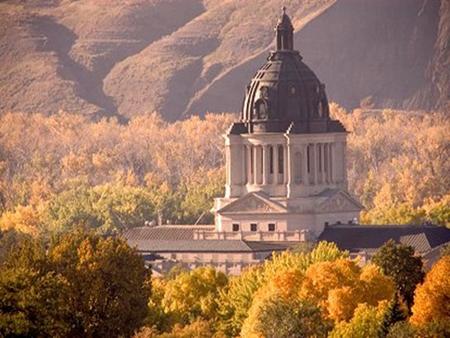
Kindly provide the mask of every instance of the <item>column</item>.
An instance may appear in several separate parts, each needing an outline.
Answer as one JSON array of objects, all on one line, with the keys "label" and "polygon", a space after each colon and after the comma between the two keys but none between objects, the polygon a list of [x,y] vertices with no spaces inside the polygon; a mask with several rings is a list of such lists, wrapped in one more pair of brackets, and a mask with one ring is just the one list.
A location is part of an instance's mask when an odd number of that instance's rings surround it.
[{"label": "column", "polygon": [[336,169],[335,167],[336,163],[336,146],[333,142],[331,145],[331,163],[331,180],[334,184],[335,183],[337,182]]},{"label": "column", "polygon": [[312,164],[311,168],[313,176],[313,184],[315,185],[317,184],[317,180],[318,174],[317,176],[318,166],[317,145],[317,144],[312,144],[311,148],[312,154],[312,159],[311,164]]},{"label": "column", "polygon": [[332,155],[332,143],[329,143],[328,146],[328,179],[329,183],[332,183],[333,181],[333,165],[332,160],[333,162]]},{"label": "column", "polygon": [[246,159],[247,167],[246,165],[247,173],[247,183],[249,184],[253,184],[252,167],[252,146],[250,145],[246,145]]},{"label": "column", "polygon": [[308,160],[307,155],[308,157],[307,147],[308,145],[306,144],[302,144],[301,146],[302,166],[302,181],[304,185],[309,185],[309,177],[307,168],[308,166]]},{"label": "column", "polygon": [[273,159],[274,167],[273,180],[273,184],[278,184],[278,175],[279,177],[278,170],[279,172],[278,165],[278,145],[273,145]]},{"label": "column", "polygon": [[325,153],[326,145],[327,144],[323,143],[320,145],[322,149],[321,151],[322,159],[322,184],[325,184],[326,182],[326,171],[327,173],[326,166],[326,160],[325,162],[326,155]]},{"label": "column", "polygon": [[258,159],[259,161],[258,150],[258,146],[253,146],[253,182],[254,184],[258,184],[260,183],[259,178],[260,178],[259,169],[259,164]]},{"label": "column", "polygon": [[267,185],[269,180],[269,156],[269,146],[267,145],[263,145],[262,151],[263,161],[263,180],[262,184],[265,185]]},{"label": "column", "polygon": [[241,160],[241,169],[242,173],[241,180],[241,185],[245,185],[248,181],[248,177],[247,164],[246,160],[247,158],[247,153],[246,155],[247,149],[245,145],[242,145]]},{"label": "column", "polygon": [[288,147],[287,145],[283,145],[283,168],[284,166],[283,175],[283,183],[286,184],[288,183],[288,178],[290,161],[288,161]]}]

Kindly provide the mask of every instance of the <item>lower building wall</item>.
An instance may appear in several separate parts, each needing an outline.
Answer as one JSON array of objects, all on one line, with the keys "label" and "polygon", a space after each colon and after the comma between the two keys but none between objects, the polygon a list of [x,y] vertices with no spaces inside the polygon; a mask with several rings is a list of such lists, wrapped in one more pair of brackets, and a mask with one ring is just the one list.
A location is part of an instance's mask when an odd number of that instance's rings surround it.
[{"label": "lower building wall", "polygon": [[273,253],[269,252],[242,253],[187,253],[161,253],[157,254],[163,259],[145,262],[152,267],[156,274],[164,274],[168,272],[175,266],[180,266],[189,269],[193,269],[205,266],[211,266],[218,270],[231,275],[239,275],[244,268],[261,263]]}]

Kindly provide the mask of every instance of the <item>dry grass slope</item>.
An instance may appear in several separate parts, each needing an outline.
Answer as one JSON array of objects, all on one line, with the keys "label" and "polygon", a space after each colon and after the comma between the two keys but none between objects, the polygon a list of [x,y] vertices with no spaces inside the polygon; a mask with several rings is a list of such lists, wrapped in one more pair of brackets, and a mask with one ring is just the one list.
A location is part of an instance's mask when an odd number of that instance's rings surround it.
[{"label": "dry grass slope", "polygon": [[437,108],[449,103],[450,80],[448,39],[450,35],[449,23],[450,4],[448,0],[425,2],[421,0],[370,1],[350,0],[302,0],[298,1],[230,0],[78,0],[26,0],[0,2],[0,113],[10,111],[38,112],[52,114],[60,110],[94,117],[117,115],[127,118],[158,110],[167,120],[175,120],[191,114],[203,114],[207,111],[239,111],[246,83],[265,58],[273,42],[273,27],[282,4],[287,5],[296,29],[296,43],[306,61],[327,85],[330,98],[348,107],[358,106],[363,98],[370,97],[376,107]]}]

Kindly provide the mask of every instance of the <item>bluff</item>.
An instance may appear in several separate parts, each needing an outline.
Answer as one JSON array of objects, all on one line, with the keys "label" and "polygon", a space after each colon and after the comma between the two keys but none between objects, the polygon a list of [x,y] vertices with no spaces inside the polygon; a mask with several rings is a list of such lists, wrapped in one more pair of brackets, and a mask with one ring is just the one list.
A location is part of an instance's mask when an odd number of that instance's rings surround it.
[{"label": "bluff", "polygon": [[[274,36],[273,27],[284,1],[239,0],[99,0],[94,2],[87,0],[30,0],[26,1],[3,1],[0,5],[0,113],[8,111],[40,112],[50,114],[62,110],[91,116],[95,119],[104,116],[118,116],[126,118],[158,110],[167,120],[176,120],[192,114],[203,114],[207,111],[237,111],[241,109],[242,90],[264,59],[268,50],[273,48]],[[362,105],[378,108],[389,107],[411,109],[445,109],[450,103],[450,0],[322,0],[318,1],[302,0],[287,5],[295,28],[295,42],[307,62],[327,86],[328,98],[350,109]]]}]

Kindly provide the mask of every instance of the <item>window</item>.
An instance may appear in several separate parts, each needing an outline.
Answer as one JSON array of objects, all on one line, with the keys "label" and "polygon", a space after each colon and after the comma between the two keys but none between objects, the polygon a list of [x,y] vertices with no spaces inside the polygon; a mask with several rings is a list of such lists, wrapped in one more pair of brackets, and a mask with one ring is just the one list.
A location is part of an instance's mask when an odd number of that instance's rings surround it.
[{"label": "window", "polygon": [[268,226],[268,231],[272,231],[271,232],[275,231],[275,224],[273,223],[269,223]]},{"label": "window", "polygon": [[283,146],[280,145],[278,149],[278,172],[281,174],[285,173],[284,172],[284,150]]},{"label": "window", "polygon": [[324,225],[326,227],[330,226],[329,225],[329,222],[325,222]]},{"label": "window", "polygon": [[238,225],[240,224],[234,223],[232,225],[232,230],[235,232],[239,231],[240,226]]},{"label": "window", "polygon": [[251,225],[250,223],[250,229],[252,232],[256,232],[257,230],[257,225],[256,223],[252,223]]}]

